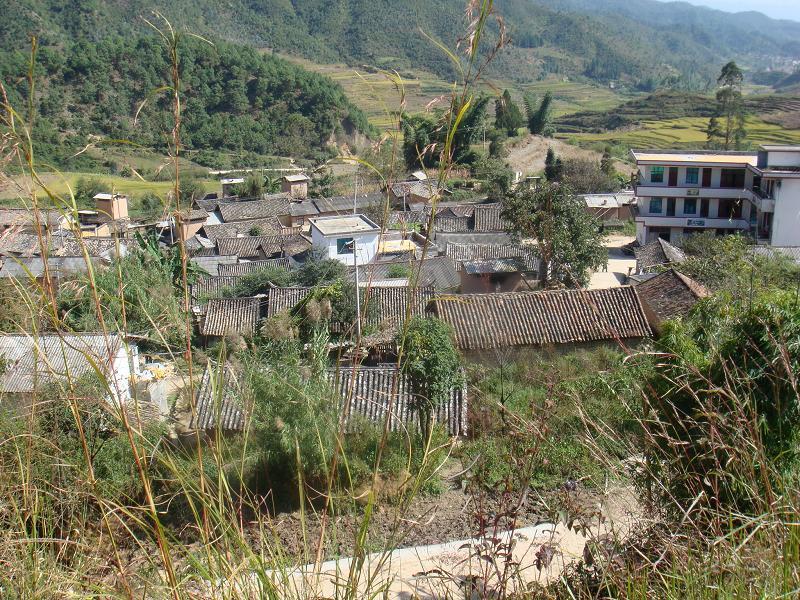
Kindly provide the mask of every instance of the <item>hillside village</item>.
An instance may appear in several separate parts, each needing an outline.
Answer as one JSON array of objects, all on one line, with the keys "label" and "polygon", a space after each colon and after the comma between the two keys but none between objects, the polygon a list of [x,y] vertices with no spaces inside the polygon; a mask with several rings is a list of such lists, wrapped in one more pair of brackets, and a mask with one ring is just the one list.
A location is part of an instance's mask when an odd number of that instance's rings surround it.
[{"label": "hillside village", "polygon": [[[791,89],[800,59],[787,20],[763,56],[744,49],[745,71],[730,59],[702,96],[683,90],[719,68],[708,58],[731,42],[703,46],[682,31],[672,80],[649,81],[623,45],[599,46],[582,58],[530,60],[545,44],[572,44],[592,13],[578,1],[567,15],[535,5],[551,24],[575,23],[566,38],[511,27],[523,44],[515,48],[491,3],[467,6],[466,37],[457,41],[461,86],[410,111],[399,71],[384,73],[404,101],[378,120],[336,82],[259,47],[238,51],[228,30],[211,50],[201,36],[185,38],[159,13],[154,37],[78,41],[60,61],[48,39],[40,59],[45,92],[37,92],[35,74],[13,78],[20,54],[0,70],[0,597],[283,598],[540,598],[689,597],[792,597],[800,587],[797,485],[800,461],[800,158]],[[529,73],[552,69],[566,85],[584,60],[581,85],[598,86],[596,94],[631,94],[615,108],[563,112],[566,96],[532,94],[520,79],[501,92],[484,73],[513,73],[515,60]],[[645,145],[658,117],[702,128],[705,142]],[[84,6],[81,28],[127,9]],[[167,82],[127,115],[125,106],[163,74]],[[310,22],[304,38],[318,53],[334,56]],[[67,30],[61,15],[51,10],[38,25]],[[451,72],[422,51],[403,49],[402,57],[426,56],[439,74]],[[134,26],[109,21],[107,31],[139,36]],[[607,2],[596,21],[612,27],[614,2]],[[92,82],[106,60],[112,84]],[[163,41],[157,66],[144,60]],[[625,19],[619,30],[630,33],[638,21]],[[558,85],[546,72],[536,85]],[[251,6],[239,13],[265,17]]]}]

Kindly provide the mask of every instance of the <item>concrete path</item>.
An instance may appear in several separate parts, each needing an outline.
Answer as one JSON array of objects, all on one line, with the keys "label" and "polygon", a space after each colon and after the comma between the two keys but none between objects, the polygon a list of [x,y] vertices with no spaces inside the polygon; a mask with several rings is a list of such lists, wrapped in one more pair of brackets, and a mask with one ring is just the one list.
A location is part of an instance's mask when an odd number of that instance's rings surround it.
[{"label": "concrete path", "polygon": [[558,578],[566,566],[582,558],[585,543],[594,536],[611,533],[624,537],[638,518],[638,506],[629,488],[618,488],[599,505],[599,513],[604,516],[586,531],[577,531],[562,524],[544,524],[480,539],[462,540],[435,545],[396,550],[389,553],[374,553],[365,557],[355,581],[348,581],[354,562],[352,558],[325,562],[316,569],[311,564],[288,572],[274,571],[266,575],[279,589],[282,597],[300,599],[345,597],[347,588],[358,591],[349,597],[380,598],[403,600],[429,600],[447,598],[477,598],[492,597],[490,590],[504,588],[508,591],[519,591],[535,583],[546,584]]},{"label": "concrete path", "polygon": [[635,238],[631,236],[615,235],[609,235],[604,240],[604,245],[608,248],[609,256],[606,270],[592,273],[588,289],[603,289],[607,288],[618,287],[626,283],[628,273],[635,270],[636,262],[634,257],[627,255],[622,252],[622,247],[629,243],[633,242]]}]

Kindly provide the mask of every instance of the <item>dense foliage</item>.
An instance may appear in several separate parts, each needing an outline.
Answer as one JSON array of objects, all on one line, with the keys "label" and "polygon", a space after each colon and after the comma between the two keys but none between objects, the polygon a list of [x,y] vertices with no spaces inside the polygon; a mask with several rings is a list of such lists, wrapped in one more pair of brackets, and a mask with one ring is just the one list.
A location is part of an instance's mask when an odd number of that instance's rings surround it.
[{"label": "dense foliage", "polygon": [[[278,58],[224,42],[208,43],[186,35],[180,43],[179,55],[184,101],[182,143],[189,150],[237,151],[296,156],[321,152],[334,134],[370,130],[365,116],[348,101],[340,87],[324,76],[314,74]],[[159,38],[152,35],[129,38],[110,38],[99,41],[80,40],[57,49],[45,45],[37,55],[36,147],[40,159],[74,167],[88,160],[84,155],[69,159],[94,136],[127,141],[162,150],[172,126],[168,95],[156,92],[169,81],[169,59]],[[28,91],[25,76],[30,58],[24,47],[4,52],[0,61],[0,79],[5,85],[12,105],[24,106]],[[141,103],[145,106],[134,120]]]}]

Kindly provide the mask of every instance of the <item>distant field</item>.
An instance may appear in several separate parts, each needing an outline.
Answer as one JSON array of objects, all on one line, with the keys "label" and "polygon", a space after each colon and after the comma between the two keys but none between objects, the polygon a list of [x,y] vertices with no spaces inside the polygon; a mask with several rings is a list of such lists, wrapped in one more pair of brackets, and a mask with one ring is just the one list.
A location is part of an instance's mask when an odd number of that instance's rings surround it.
[{"label": "distant field", "polygon": [[[453,89],[452,84],[426,72],[404,69],[401,74],[402,83],[393,81],[390,77],[372,68],[356,68],[341,64],[319,64],[292,56],[282,56],[287,59],[313,71],[329,76],[342,86],[350,99],[367,114],[372,124],[380,128],[388,128],[394,121],[394,116],[401,108],[401,97],[404,103],[403,110],[412,113],[423,112],[432,101],[436,107],[436,100],[451,93]],[[556,79],[529,84],[518,84],[500,81],[488,81],[480,87],[489,95],[498,95],[508,88],[519,102],[526,91],[541,98],[548,90],[554,95],[554,114],[559,115],[584,110],[607,110],[620,104],[626,99],[613,90],[576,82],[566,82]]]},{"label": "distant field", "polygon": [[[708,119],[700,117],[686,117],[684,118],[655,121],[643,121],[640,126],[622,130],[614,130],[601,133],[577,133],[558,135],[557,137],[578,145],[589,146],[601,143],[625,146],[629,148],[663,148],[702,147],[706,140],[706,130]],[[800,144],[800,129],[784,129],[778,125],[769,123],[755,116],[747,119],[747,141],[754,146],[765,143],[792,144]]]}]

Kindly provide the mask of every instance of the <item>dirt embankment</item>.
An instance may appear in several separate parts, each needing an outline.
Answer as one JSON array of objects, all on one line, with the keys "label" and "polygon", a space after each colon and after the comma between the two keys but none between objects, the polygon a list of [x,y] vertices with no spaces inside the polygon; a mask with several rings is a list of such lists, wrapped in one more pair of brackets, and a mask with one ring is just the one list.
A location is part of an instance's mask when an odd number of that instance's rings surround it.
[{"label": "dirt embankment", "polygon": [[[559,139],[528,135],[508,141],[509,154],[507,161],[515,171],[520,171],[527,176],[544,170],[544,162],[548,148],[552,147],[557,156],[561,158],[581,158],[593,160],[599,163],[602,155],[597,152],[571,145]],[[621,161],[615,160],[615,167],[618,172],[628,174],[634,171],[632,166]]]}]

